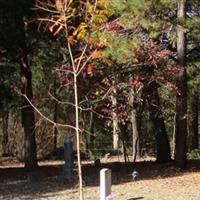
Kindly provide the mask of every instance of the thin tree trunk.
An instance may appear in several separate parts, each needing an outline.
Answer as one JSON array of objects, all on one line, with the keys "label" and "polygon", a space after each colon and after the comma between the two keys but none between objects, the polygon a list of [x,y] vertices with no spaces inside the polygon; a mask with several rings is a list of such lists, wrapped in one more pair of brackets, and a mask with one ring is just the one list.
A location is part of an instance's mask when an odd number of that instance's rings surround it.
[{"label": "thin tree trunk", "polygon": [[154,131],[156,132],[156,137],[157,155],[157,159],[156,157],[157,162],[162,162],[160,163],[168,162],[171,160],[171,156],[170,147],[168,136],[166,131],[164,119],[163,114],[161,110],[160,100],[156,84],[155,82],[151,82],[148,89],[149,95],[148,101],[149,105],[149,108],[150,118],[152,122],[154,127]]},{"label": "thin tree trunk", "polygon": [[132,157],[134,163],[138,157],[139,159],[140,154],[139,143],[139,135],[137,121],[137,112],[135,107],[134,98],[133,90],[131,88],[130,95],[130,104],[132,107],[131,113],[131,117],[132,133]]},{"label": "thin tree trunk", "polygon": [[[95,131],[94,116],[94,114],[91,110],[90,114],[89,127],[89,133],[87,135],[87,151],[88,153],[93,152],[94,148],[94,143],[95,135],[94,137]],[[92,111],[92,106],[91,109]]]},{"label": "thin tree trunk", "polygon": [[191,126],[192,130],[191,130],[192,132],[192,150],[200,148],[199,147],[199,134],[198,129],[199,113],[199,95],[197,90],[197,93],[194,94],[192,98],[192,128]]},{"label": "thin tree trunk", "polygon": [[112,114],[113,130],[113,149],[115,150],[119,150],[119,128],[117,115],[115,110],[116,110],[117,105],[116,90],[115,88],[113,91],[113,95],[111,96],[112,106],[114,110],[113,109]]},{"label": "thin tree trunk", "polygon": [[[55,152],[57,148],[57,141],[58,133],[58,129],[55,125],[53,132],[53,143],[54,147],[53,145],[53,151]],[[54,122],[57,123],[57,116],[58,104],[59,103],[55,102],[54,107]]]},{"label": "thin tree trunk", "polygon": [[[58,128],[55,126],[53,130],[53,146],[54,144],[53,149],[53,151],[56,152],[57,146],[57,140],[58,132]],[[58,122],[57,118],[58,112],[58,103],[59,102],[55,101],[54,106],[54,114],[53,119],[54,117],[54,122],[56,123]],[[57,98],[56,91],[56,80],[54,80],[54,97]]]},{"label": "thin tree trunk", "polygon": [[172,159],[174,159],[175,151],[175,134],[176,130],[175,132],[176,128],[176,113],[174,114],[173,123],[174,123],[173,130],[172,144]]},{"label": "thin tree trunk", "polygon": [[125,123],[119,123],[118,125],[120,132],[120,139],[122,142],[122,148],[124,160],[124,161],[126,164],[128,160],[129,161],[128,155],[127,152],[127,145],[128,133],[128,129],[127,131],[128,127],[128,125],[125,121]]},{"label": "thin tree trunk", "polygon": [[[186,154],[187,154],[187,105],[187,87],[186,56],[186,37],[184,29],[182,25],[178,25],[177,28],[177,53],[178,57],[179,71],[176,75],[177,86],[178,88],[179,93],[177,94],[176,101],[176,113],[175,134],[175,156],[174,154],[175,163],[176,167],[182,168],[186,167],[187,158]],[[182,21],[185,19],[186,13],[186,0],[179,0],[178,3],[178,10],[177,15],[178,19]]]},{"label": "thin tree trunk", "polygon": [[8,156],[9,152],[8,151],[8,124],[9,116],[9,112],[10,111],[7,110],[3,111],[2,124],[3,129],[2,127],[3,134],[2,147],[2,155],[4,156]]},{"label": "thin tree trunk", "polygon": [[138,157],[139,159],[140,155],[139,139],[139,134],[137,126],[136,110],[137,109],[133,109],[131,112],[131,116],[132,132],[132,143],[133,153],[132,151],[133,162],[135,162]]},{"label": "thin tree trunk", "polygon": [[80,143],[79,126],[79,115],[78,106],[79,108],[78,99],[78,95],[77,80],[77,76],[74,72],[74,89],[75,105],[75,124],[76,132],[77,148],[77,154],[78,170],[79,184],[80,200],[84,200],[83,192],[83,188],[82,171],[81,163],[80,150]]}]

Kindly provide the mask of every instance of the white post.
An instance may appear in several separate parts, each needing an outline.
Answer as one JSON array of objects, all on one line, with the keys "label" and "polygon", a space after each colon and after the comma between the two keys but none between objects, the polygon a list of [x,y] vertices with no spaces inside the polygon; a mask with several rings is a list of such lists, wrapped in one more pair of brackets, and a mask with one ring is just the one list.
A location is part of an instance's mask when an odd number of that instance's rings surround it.
[{"label": "white post", "polygon": [[100,200],[106,200],[106,196],[107,198],[110,194],[111,196],[111,170],[106,168],[105,168],[101,170],[100,173]]}]

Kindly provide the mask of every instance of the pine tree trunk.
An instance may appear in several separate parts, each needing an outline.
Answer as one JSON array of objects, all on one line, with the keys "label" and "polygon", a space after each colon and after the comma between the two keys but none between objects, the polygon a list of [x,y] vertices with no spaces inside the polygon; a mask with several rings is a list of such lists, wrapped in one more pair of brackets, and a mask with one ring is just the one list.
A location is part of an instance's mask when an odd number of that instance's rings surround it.
[{"label": "pine tree trunk", "polygon": [[[174,154],[175,163],[176,167],[182,168],[186,167],[187,157],[186,158],[187,148],[187,96],[187,84],[186,63],[186,37],[184,29],[182,25],[178,25],[177,28],[177,53],[178,57],[179,71],[176,75],[177,86],[178,88],[179,93],[177,94],[176,101],[176,113],[175,134],[175,156]],[[179,20],[184,20],[186,15],[186,0],[179,0],[178,3],[178,9],[177,16]]]},{"label": "pine tree trunk", "polygon": [[[25,1],[20,3],[16,3],[16,1],[9,2],[5,1],[1,1],[6,3],[2,5],[3,9],[2,16],[9,22],[11,26],[15,27],[15,31],[14,29],[11,37],[7,38],[7,43],[6,50],[8,47],[8,53],[18,62],[20,66],[21,88],[21,93],[29,98],[30,101],[32,101],[32,89],[31,70],[27,58],[27,52],[25,39],[24,20],[24,15],[26,15],[28,11],[33,5],[33,0]],[[25,153],[24,157],[25,163],[25,168],[28,170],[34,170],[37,166],[36,146],[35,137],[35,121],[34,110],[27,100],[22,96],[21,122],[24,129],[25,138],[24,141],[24,149]],[[8,26],[6,23],[4,26]],[[13,46],[9,46],[10,43]]]},{"label": "pine tree trunk", "polygon": [[[21,121],[24,129],[24,135],[25,133],[24,142],[24,153],[25,169],[29,171],[32,171],[36,169],[38,165],[37,162],[37,152],[36,148],[35,131],[35,119],[34,108],[33,108],[25,97],[22,97]],[[19,57],[21,84],[21,93],[24,95],[31,101],[33,100],[32,87],[32,74],[31,69],[28,62],[28,57],[26,45],[25,40],[25,34],[23,21],[21,18],[21,39],[19,53]]]},{"label": "pine tree trunk", "polygon": [[[37,167],[37,154],[36,150],[35,131],[35,119],[34,110],[33,108],[29,103],[26,98],[22,97],[22,107],[21,111],[22,121],[22,125],[24,129],[25,138],[24,145],[25,156],[24,158],[25,164],[25,168],[30,171],[35,170]],[[25,94],[27,98],[31,101],[33,100],[32,89],[32,76],[30,67],[29,67],[27,59],[27,55],[25,49],[22,49],[21,52],[21,63],[20,61],[21,67],[21,91],[24,96]]]},{"label": "pine tree trunk", "polygon": [[192,133],[192,147],[191,145],[192,150],[200,148],[199,147],[199,134],[198,129],[199,113],[199,95],[197,90],[197,93],[194,94],[192,98],[192,128],[191,126],[192,130],[191,129]]},{"label": "pine tree trunk", "polygon": [[168,162],[171,160],[171,154],[169,141],[165,126],[165,124],[163,114],[161,109],[160,100],[156,84],[155,82],[151,82],[148,89],[149,95],[148,101],[149,107],[150,118],[152,122],[154,127],[154,131],[156,132],[156,146],[157,148],[156,161],[161,163]]}]

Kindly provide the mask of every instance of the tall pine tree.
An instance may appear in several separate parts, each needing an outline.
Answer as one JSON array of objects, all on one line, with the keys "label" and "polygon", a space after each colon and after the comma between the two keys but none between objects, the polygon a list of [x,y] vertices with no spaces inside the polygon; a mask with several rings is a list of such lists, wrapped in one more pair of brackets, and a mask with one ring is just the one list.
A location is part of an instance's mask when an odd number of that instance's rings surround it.
[{"label": "tall pine tree", "polygon": [[[28,15],[32,6],[33,8],[33,1],[26,1],[22,0],[15,2],[10,0],[5,2],[6,1],[0,0],[1,24],[1,29],[2,33],[0,37],[1,42],[0,46],[7,51],[7,52],[13,60],[15,62],[19,64],[21,71],[20,70],[21,84],[21,93],[27,97],[31,102],[33,98],[32,89],[32,75],[30,66],[28,62],[28,52],[26,44],[24,17]],[[25,97],[22,97],[21,122],[24,129],[24,148],[25,156],[24,154],[25,168],[30,171],[31,171],[37,168],[37,157],[35,135],[35,119],[34,110]]]}]

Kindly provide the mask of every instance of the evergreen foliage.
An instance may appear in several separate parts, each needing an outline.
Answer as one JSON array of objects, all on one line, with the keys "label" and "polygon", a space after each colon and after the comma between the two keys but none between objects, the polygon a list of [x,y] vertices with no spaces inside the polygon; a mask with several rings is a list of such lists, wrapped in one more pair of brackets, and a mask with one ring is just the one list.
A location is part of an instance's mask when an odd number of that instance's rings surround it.
[{"label": "evergreen foliage", "polygon": [[[22,26],[25,30],[28,59],[32,72],[34,104],[43,114],[53,120],[55,110],[57,123],[74,124],[74,115],[73,108],[66,103],[73,101],[72,77],[65,71],[71,67],[70,53],[66,45],[66,41],[71,45],[73,55],[75,55],[75,66],[79,63],[80,57],[85,45],[89,46],[83,57],[85,61],[90,54],[91,58],[78,79],[79,98],[81,102],[79,111],[81,115],[80,123],[83,130],[82,149],[88,148],[84,141],[90,137],[93,149],[106,147],[112,151],[112,114],[116,111],[121,128],[127,135],[120,135],[120,139],[126,138],[127,151],[131,152],[131,128],[130,114],[134,107],[137,112],[138,126],[141,136],[140,146],[147,151],[156,153],[155,147],[158,142],[155,137],[156,128],[152,125],[150,113],[151,100],[155,104],[152,94],[156,91],[160,100],[157,111],[152,111],[159,119],[163,117],[172,148],[173,150],[173,134],[175,106],[175,98],[180,92],[176,83],[176,76],[179,69],[177,63],[177,39],[176,26],[181,24],[187,37],[187,74],[189,115],[188,117],[189,143],[192,136],[192,114],[193,101],[199,93],[200,77],[200,32],[199,28],[200,18],[200,4],[198,0],[187,0],[186,19],[177,19],[177,1],[165,0],[99,0],[96,5],[98,11],[94,12],[95,6],[93,1],[74,1],[66,12],[62,14],[61,8],[53,6],[54,15],[48,12],[30,8],[35,7],[34,1],[24,1],[0,0],[0,95],[1,99],[0,104],[1,109],[15,107],[20,110],[19,97],[15,91],[20,88],[20,82],[19,65],[17,61],[20,57],[19,49],[24,38]],[[45,132],[49,132],[47,139],[51,145],[44,154],[49,154],[53,148],[52,135],[54,128],[50,124],[38,123],[37,135],[40,153],[42,148]],[[58,129],[58,146],[61,146],[65,137],[74,134],[71,130]],[[46,17],[55,21],[47,23],[39,23],[38,29],[38,19]],[[133,106],[129,104],[131,88],[133,89],[135,102]],[[111,104],[113,95],[118,100],[117,108]],[[102,155],[108,152],[104,149],[98,151],[98,155]],[[36,120],[41,121],[41,117],[37,115]],[[95,150],[87,149],[89,151],[95,154]],[[91,110],[95,116],[91,117]],[[116,97],[113,88],[117,91]],[[103,144],[105,138],[107,145]]]}]

